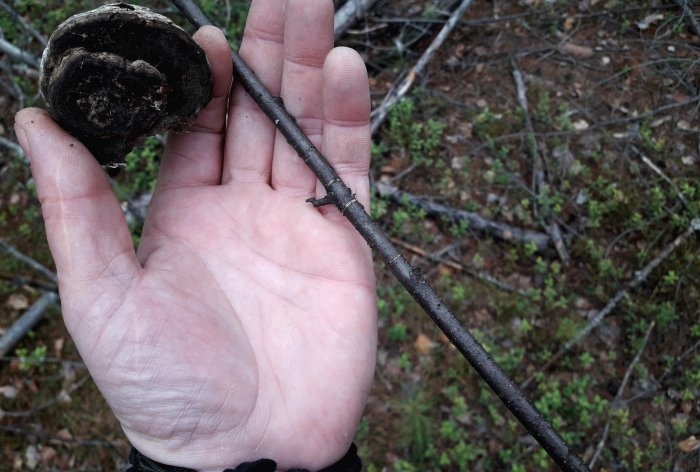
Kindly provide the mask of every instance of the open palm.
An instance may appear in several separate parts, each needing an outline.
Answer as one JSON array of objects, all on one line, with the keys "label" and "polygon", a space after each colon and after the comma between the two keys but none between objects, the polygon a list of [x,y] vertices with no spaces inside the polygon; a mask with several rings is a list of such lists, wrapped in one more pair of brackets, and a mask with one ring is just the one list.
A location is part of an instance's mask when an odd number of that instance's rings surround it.
[{"label": "open palm", "polygon": [[[371,383],[376,343],[376,319],[371,255],[365,243],[334,208],[314,209],[305,198],[324,196],[314,177],[248,96],[235,84],[229,93],[231,65],[227,44],[218,29],[204,27],[195,38],[205,48],[214,73],[214,98],[187,132],[170,135],[138,252],[134,252],[128,228],[102,169],[76,140],[65,133],[43,112],[32,108],[17,115],[17,136],[31,160],[52,253],[57,264],[64,319],[90,371],[132,443],[147,456],[164,463],[206,470],[217,470],[264,457],[275,459],[281,467],[323,468],[343,455],[352,439]],[[282,96],[288,109],[365,205],[368,201],[369,103],[366,72],[360,58],[350,49],[332,49],[332,2],[321,0],[253,0],[240,53],[272,91]]]}]

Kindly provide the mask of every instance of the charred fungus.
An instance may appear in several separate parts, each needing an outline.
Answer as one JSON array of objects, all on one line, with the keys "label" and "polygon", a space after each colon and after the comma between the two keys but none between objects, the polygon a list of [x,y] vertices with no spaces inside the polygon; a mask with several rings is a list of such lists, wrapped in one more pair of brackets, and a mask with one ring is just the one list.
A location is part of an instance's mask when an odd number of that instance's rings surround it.
[{"label": "charred fungus", "polygon": [[108,5],[73,16],[60,25],[52,35],[42,57],[41,91],[48,110],[57,123],[86,145],[101,164],[113,166],[123,163],[125,157],[140,138],[182,126],[192,119],[210,100],[212,92],[211,71],[204,52],[185,31],[165,17],[140,6],[118,3]]}]

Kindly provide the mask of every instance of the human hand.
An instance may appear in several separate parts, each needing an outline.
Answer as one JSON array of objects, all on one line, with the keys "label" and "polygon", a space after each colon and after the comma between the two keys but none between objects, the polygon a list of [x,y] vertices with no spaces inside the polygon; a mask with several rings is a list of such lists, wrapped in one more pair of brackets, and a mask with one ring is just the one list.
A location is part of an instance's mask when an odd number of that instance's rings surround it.
[{"label": "human hand", "polygon": [[[218,29],[205,27],[194,36],[207,53],[214,75],[214,97],[187,132],[170,134],[161,163],[159,177],[138,249],[135,253],[128,228],[102,168],[79,142],[63,131],[42,110],[26,109],[16,116],[16,133],[30,161],[58,274],[64,320],[90,372],[132,443],[146,456],[167,464],[214,472],[263,457],[275,460],[280,468],[300,467],[316,470],[339,460],[351,443],[372,381],[376,344],[375,290],[371,254],[365,243],[334,207],[313,208],[305,198],[324,196],[324,189],[261,111],[235,82],[229,97],[231,62],[227,43]],[[368,81],[362,60],[351,50],[333,47],[333,12],[330,0],[253,0],[240,53],[272,92],[282,96],[289,111],[366,207],[370,198],[367,176],[370,155]]]}]

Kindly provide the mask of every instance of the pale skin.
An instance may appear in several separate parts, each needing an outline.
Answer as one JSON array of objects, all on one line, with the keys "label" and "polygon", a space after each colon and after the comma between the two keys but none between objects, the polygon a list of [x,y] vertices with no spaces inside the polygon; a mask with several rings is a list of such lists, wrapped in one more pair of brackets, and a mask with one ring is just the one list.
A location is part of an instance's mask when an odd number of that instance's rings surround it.
[{"label": "pale skin", "polygon": [[[105,172],[81,144],[57,126],[44,111],[26,108],[15,116],[18,139],[30,161],[58,275],[64,320],[87,366],[130,441],[146,456],[163,463],[212,472],[262,458],[274,459],[280,470],[296,467],[318,470],[339,460],[352,442],[372,381],[376,348],[375,288],[371,255],[367,245],[334,207],[313,208],[305,199],[325,196],[322,186],[240,86],[233,82],[228,45],[219,30],[205,26],[194,37],[206,52],[214,73],[214,97],[186,133],[170,133],[161,164],[158,182],[139,247],[135,252],[120,205],[111,190]],[[368,172],[370,149],[368,79],[360,55],[346,48],[333,48],[333,13],[331,0],[253,0],[240,53],[273,93],[282,96],[289,111],[365,206],[369,204]]]}]

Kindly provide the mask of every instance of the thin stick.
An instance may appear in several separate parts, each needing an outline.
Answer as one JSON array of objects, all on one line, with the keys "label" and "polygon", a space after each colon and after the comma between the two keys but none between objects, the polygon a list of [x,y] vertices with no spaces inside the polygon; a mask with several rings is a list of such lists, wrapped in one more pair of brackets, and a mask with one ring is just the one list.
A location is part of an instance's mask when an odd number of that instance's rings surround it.
[{"label": "thin stick", "polygon": [[635,146],[633,144],[631,148],[644,164],[648,167],[655,173],[672,187],[676,193],[677,199],[688,209],[688,203],[684,195],[673,181],[657,166]]},{"label": "thin stick", "polygon": [[401,191],[397,187],[381,182],[373,182],[373,187],[378,194],[399,204],[412,206],[424,211],[429,215],[440,218],[444,218],[454,223],[465,222],[470,230],[485,234],[496,239],[513,244],[534,244],[538,251],[545,252],[551,249],[552,241],[547,234],[523,229],[485,218],[476,213],[450,207],[435,202],[428,198],[417,196]]},{"label": "thin stick", "polygon": [[0,137],[0,145],[9,149],[15,154],[27,162],[24,152],[20,146],[16,143],[1,136]]},{"label": "thin stick", "polygon": [[[569,340],[564,345],[539,371],[546,371],[583,339],[589,335],[617,306],[627,295],[632,290],[633,290],[646,280],[653,270],[657,267],[672,254],[675,249],[686,242],[694,233],[700,231],[700,218],[692,220],[687,229],[659,252],[643,269],[635,273],[635,276],[621,289],[611,298],[604,308]],[[526,388],[534,378],[534,374],[521,384],[521,388]]]},{"label": "thin stick", "polygon": [[[413,268],[371,218],[333,168],[298,126],[295,119],[285,110],[281,100],[271,94],[236,52],[230,51],[237,79],[317,177],[327,191],[327,196],[376,252],[380,255],[390,270],[423,308],[497,395],[561,468],[565,472],[591,472],[588,468],[530,402],[512,381],[447,307],[425,280],[419,270]],[[211,23],[192,0],[172,0],[185,17],[198,28]]]},{"label": "thin stick", "polygon": [[50,270],[42,264],[30,257],[22,253],[2,239],[0,239],[0,250],[14,257],[43,275],[55,284],[58,284],[58,279],[55,273]]},{"label": "thin stick", "polygon": [[496,277],[483,271],[475,271],[457,262],[450,260],[446,260],[439,256],[428,252],[420,247],[416,246],[395,238],[390,238],[394,244],[433,262],[464,273],[468,276],[481,282],[506,292],[512,293],[516,293],[525,298],[529,298],[530,294],[500,280]]},{"label": "thin stick", "polygon": [[[538,145],[533,124],[530,116],[525,84],[522,74],[515,59],[511,57],[512,73],[516,85],[517,99],[524,115],[527,135],[527,141],[533,162],[532,171],[532,190],[535,196],[533,204],[533,208],[537,217],[538,209],[537,199],[545,186],[545,174],[542,159],[539,152]],[[570,265],[570,255],[564,243],[559,225],[556,221],[552,221],[547,228],[548,233],[552,240],[559,256],[564,266]]]},{"label": "thin stick", "polygon": [[[628,367],[621,383],[611,405],[612,408],[620,408],[619,404],[629,379],[634,368],[641,358],[641,356],[647,345],[652,331],[655,325],[655,321],[652,321],[649,326],[645,334],[645,336],[637,353]],[[611,421],[612,420],[608,419],[601,439],[598,443],[594,454],[589,464],[589,468],[592,470],[604,448],[609,433]]]},{"label": "thin stick", "polygon": [[404,97],[417,77],[422,73],[434,54],[442,45],[471,4],[473,0],[463,0],[459,7],[455,10],[436,37],[417,62],[407,74],[399,85],[391,90],[384,99],[382,103],[373,114],[374,115],[371,122],[371,133],[374,134],[379,127],[385,120],[388,115],[389,109],[395,105],[400,99]]},{"label": "thin stick", "polygon": [[700,340],[695,342],[695,344],[682,353],[674,362],[672,366],[668,368],[656,382],[654,386],[648,389],[638,393],[622,402],[625,405],[647,397],[651,395],[662,387],[667,379],[696,351],[700,349]]},{"label": "thin stick", "polygon": [[12,325],[0,338],[0,357],[5,356],[29,330],[33,328],[43,316],[46,310],[58,300],[58,295],[54,292],[46,292],[18,319]]},{"label": "thin stick", "polygon": [[336,11],[334,19],[334,36],[337,41],[355,22],[357,19],[362,17],[371,7],[377,0],[347,0],[343,6]]},{"label": "thin stick", "polygon": [[683,10],[685,18],[686,16],[690,24],[691,29],[694,33],[696,35],[700,36],[700,24],[696,18],[693,11],[688,4],[687,0],[676,0],[676,2]]},{"label": "thin stick", "polygon": [[0,37],[0,52],[3,52],[15,59],[23,62],[37,69],[39,68],[39,61],[35,57],[28,53],[22,50]]},{"label": "thin stick", "polygon": [[48,41],[45,36],[40,33],[21,16],[13,7],[9,5],[4,1],[0,0],[0,6],[4,9],[25,29],[29,32],[45,47]]}]

